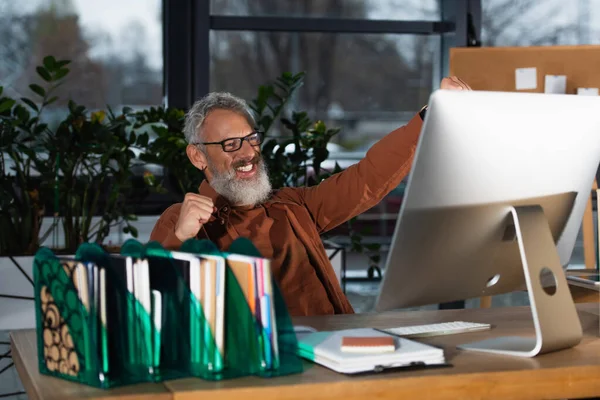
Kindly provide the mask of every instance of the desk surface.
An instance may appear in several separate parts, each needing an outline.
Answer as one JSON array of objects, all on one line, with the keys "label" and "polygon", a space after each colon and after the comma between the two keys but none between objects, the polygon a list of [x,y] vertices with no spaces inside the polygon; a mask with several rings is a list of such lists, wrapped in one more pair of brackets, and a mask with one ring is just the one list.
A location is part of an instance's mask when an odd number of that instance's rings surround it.
[{"label": "desk surface", "polygon": [[156,384],[143,384],[108,390],[101,390],[41,375],[37,367],[35,334],[33,330],[12,332],[11,336],[13,359],[30,399],[66,399],[70,398],[119,399],[142,397],[152,399],[190,399],[201,398],[238,400],[250,396],[262,399],[325,399],[404,398],[452,399],[459,398],[575,398],[600,396],[600,328],[598,304],[577,304],[585,336],[579,345],[571,349],[539,356],[532,359],[485,354],[456,350],[456,345],[495,336],[533,334],[530,309],[526,307],[382,313],[295,318],[293,323],[311,326],[320,330],[344,329],[365,326],[383,328],[460,320],[493,323],[493,330],[430,338],[421,341],[444,347],[446,356],[452,367],[426,370],[398,371],[352,377],[339,374],[308,362],[303,373],[280,378],[266,379],[249,377],[219,382],[208,382],[193,377]]}]

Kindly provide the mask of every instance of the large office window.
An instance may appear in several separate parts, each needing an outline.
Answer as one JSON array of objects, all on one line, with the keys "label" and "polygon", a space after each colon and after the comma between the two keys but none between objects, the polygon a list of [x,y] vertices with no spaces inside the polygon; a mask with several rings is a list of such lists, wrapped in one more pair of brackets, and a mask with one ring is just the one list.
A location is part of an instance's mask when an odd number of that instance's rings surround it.
[{"label": "large office window", "polygon": [[344,0],[237,0],[183,1],[165,0],[167,98],[169,105],[184,108],[210,91],[230,91],[250,101],[256,95],[259,86],[273,80],[284,72],[306,72],[305,83],[291,106],[308,112],[311,117],[325,120],[343,129],[338,139],[354,149],[360,148],[394,128],[408,121],[427,101],[430,94],[437,86],[447,66],[446,48],[453,45],[467,45],[468,18],[477,0]]},{"label": "large office window", "polygon": [[210,91],[220,90],[233,92],[247,99],[253,99],[259,86],[272,80],[284,72],[306,71],[305,85],[300,90],[293,108],[307,111],[313,118],[328,121],[343,129],[337,139],[348,147],[360,146],[387,132],[394,124],[401,125],[426,103],[434,85],[433,80],[434,71],[439,68],[440,35],[423,36],[414,35],[355,34],[224,31],[212,31],[210,39],[211,70]]},{"label": "large office window", "polygon": [[31,0],[24,2],[0,1],[0,83],[10,96],[31,96],[28,84],[39,81],[35,68],[48,55],[72,61],[67,81],[59,88],[57,94],[62,99],[53,106],[59,107],[71,99],[92,109],[97,108],[128,106],[141,106],[161,104],[163,95],[163,76],[161,0],[105,0],[100,2],[84,0]]},{"label": "large office window", "polygon": [[600,1],[594,0],[481,0],[482,6],[482,40],[484,46],[518,46],[600,44]]}]

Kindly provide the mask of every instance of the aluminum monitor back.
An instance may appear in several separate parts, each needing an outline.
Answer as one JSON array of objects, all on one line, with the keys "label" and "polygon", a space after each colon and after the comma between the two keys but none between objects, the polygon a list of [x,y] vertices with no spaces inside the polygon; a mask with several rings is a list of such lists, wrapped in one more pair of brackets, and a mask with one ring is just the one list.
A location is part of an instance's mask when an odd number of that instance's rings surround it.
[{"label": "aluminum monitor back", "polygon": [[600,160],[600,97],[525,93],[438,90],[432,94],[385,267],[384,276],[376,306],[379,311],[459,300],[514,291],[525,285],[519,248],[514,239],[514,225],[510,211],[513,206],[540,205],[544,211],[563,267],[568,264],[580,228],[585,207]]}]

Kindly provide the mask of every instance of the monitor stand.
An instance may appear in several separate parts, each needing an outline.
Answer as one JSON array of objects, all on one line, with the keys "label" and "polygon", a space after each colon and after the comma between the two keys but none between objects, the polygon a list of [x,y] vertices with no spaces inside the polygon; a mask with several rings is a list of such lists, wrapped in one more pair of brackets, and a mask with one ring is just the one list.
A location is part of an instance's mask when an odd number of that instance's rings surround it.
[{"label": "monitor stand", "polygon": [[[513,220],[532,312],[535,331],[535,337],[516,336],[500,337],[459,345],[460,349],[526,357],[533,357],[540,354],[572,347],[578,344],[582,337],[582,328],[565,276],[546,216],[542,207],[534,206],[509,207]],[[555,286],[548,286],[548,281],[552,282]]]}]

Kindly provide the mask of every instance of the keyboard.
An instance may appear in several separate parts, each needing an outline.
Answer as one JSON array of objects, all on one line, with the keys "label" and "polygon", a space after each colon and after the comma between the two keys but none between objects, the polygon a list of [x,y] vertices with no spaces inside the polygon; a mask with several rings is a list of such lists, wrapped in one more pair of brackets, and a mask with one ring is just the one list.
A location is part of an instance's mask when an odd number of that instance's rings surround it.
[{"label": "keyboard", "polygon": [[456,322],[439,323],[423,325],[402,327],[386,329],[381,329],[380,331],[402,337],[409,338],[429,337],[462,333],[490,329],[491,325],[490,324],[455,321]]}]

